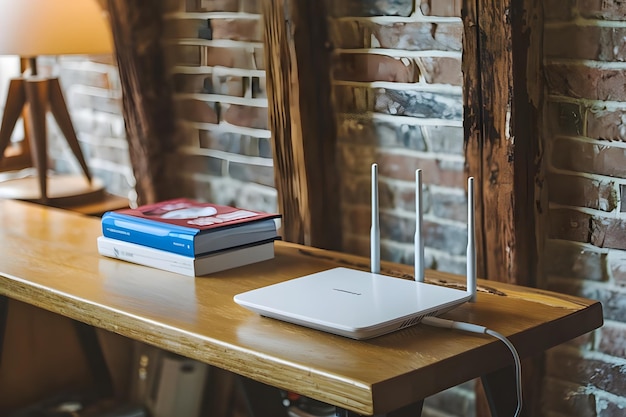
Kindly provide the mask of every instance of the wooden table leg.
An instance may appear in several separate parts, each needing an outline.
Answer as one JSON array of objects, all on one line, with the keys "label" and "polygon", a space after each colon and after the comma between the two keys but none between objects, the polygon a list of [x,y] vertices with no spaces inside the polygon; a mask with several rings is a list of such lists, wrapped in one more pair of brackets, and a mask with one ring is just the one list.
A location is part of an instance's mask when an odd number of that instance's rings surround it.
[{"label": "wooden table leg", "polygon": [[[509,417],[514,415],[517,407],[517,398],[516,393],[517,385],[514,366],[512,365],[481,376],[481,379],[487,399],[491,413],[491,417]],[[522,407],[520,417],[527,416],[527,415]]]}]

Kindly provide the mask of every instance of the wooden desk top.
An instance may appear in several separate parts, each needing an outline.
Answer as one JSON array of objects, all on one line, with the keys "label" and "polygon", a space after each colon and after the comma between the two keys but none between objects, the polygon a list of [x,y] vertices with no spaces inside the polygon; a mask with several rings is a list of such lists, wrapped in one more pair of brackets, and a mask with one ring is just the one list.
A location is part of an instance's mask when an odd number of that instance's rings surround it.
[{"label": "wooden desk top", "polygon": [[[489,337],[428,327],[421,325],[367,341],[357,341],[257,316],[234,303],[232,299],[235,294],[254,288],[330,268],[340,263],[367,270],[369,260],[277,241],[275,259],[199,278],[192,278],[103,257],[97,253],[96,239],[100,232],[99,219],[28,203],[0,200],[0,294],[202,361],[277,387],[286,389],[363,414],[385,413],[450,387],[512,363],[510,352],[502,343]],[[484,325],[507,336],[516,346],[521,357],[534,355],[603,325],[600,302],[550,292],[479,280],[478,301],[474,304],[464,304],[443,317]],[[427,281],[458,285],[458,277],[428,270]],[[383,273],[400,276],[411,273],[411,266],[382,263]]]}]

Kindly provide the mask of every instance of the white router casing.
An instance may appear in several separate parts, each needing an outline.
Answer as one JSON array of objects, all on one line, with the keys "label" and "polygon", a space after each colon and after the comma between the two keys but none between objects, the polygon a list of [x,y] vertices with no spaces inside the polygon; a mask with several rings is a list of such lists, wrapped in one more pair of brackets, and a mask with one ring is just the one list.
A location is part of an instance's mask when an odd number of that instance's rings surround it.
[{"label": "white router casing", "polygon": [[[473,177],[468,182],[468,267],[467,279],[468,287],[466,291],[422,282],[380,275],[377,181],[377,167],[375,163],[372,167],[372,230],[371,273],[342,267],[319,272],[239,294],[233,298],[236,303],[260,315],[355,339],[368,339],[418,324],[424,317],[439,315],[474,298],[475,292],[475,257],[473,229]],[[420,233],[416,233],[416,267],[415,276],[423,280],[423,246]],[[421,232],[421,170],[416,171],[416,216],[417,230]]]}]

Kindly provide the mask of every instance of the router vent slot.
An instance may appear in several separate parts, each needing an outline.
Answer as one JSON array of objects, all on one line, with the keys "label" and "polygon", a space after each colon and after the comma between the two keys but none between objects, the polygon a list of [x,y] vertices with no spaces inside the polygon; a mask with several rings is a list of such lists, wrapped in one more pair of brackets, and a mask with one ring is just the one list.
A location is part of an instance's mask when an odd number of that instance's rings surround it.
[{"label": "router vent slot", "polygon": [[439,311],[435,311],[424,315],[418,316],[411,319],[406,320],[399,325],[398,329],[401,329],[415,325],[421,322],[424,317],[437,316],[439,313]]}]

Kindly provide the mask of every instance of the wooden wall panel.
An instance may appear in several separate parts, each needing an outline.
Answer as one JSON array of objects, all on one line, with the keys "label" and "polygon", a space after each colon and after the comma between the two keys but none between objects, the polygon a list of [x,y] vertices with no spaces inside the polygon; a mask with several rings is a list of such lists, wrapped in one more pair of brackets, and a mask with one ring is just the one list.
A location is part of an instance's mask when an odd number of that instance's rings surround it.
[{"label": "wooden wall panel", "polygon": [[331,101],[329,53],[326,46],[326,16],[322,2],[313,2],[301,0],[263,0],[261,4],[264,22],[265,51],[269,105],[269,123],[272,134],[275,170],[275,182],[279,198],[279,209],[283,216],[283,236],[285,240],[328,249],[341,249],[341,235],[338,188],[335,159],[336,131]]}]

